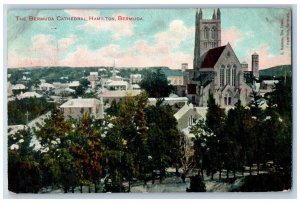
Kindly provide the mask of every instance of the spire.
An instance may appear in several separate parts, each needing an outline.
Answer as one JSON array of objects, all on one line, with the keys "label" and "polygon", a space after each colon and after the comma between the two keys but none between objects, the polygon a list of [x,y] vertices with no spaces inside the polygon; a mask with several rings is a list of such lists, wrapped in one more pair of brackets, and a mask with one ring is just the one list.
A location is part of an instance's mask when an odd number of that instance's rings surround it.
[{"label": "spire", "polygon": [[212,18],[212,19],[216,19],[215,9],[214,8],[214,12]]},{"label": "spire", "polygon": [[219,7],[217,10],[217,19],[221,19],[221,13]]},{"label": "spire", "polygon": [[202,19],[202,9],[200,7],[199,14],[199,19]]},{"label": "spire", "polygon": [[197,8],[195,19],[195,23],[197,24],[199,13],[198,14],[198,10]]}]

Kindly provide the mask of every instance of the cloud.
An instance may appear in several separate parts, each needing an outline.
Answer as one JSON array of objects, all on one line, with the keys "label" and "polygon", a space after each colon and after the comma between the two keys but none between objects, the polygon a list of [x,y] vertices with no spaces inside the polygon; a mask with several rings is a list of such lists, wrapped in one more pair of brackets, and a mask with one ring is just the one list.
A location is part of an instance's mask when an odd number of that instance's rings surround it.
[{"label": "cloud", "polygon": [[222,39],[221,43],[222,45],[226,45],[229,42],[231,45],[233,49],[235,49],[240,41],[243,39],[243,35],[239,29],[236,27],[234,26],[227,29],[222,30],[221,35],[221,39]]},{"label": "cloud", "polygon": [[270,49],[271,49],[269,45],[265,44],[263,44],[256,50],[252,49],[248,52],[247,56],[249,56],[247,62],[248,60],[248,64],[250,64],[250,69],[251,67],[251,56],[255,51],[259,56],[259,68],[262,69],[268,68],[280,65],[284,65],[291,64],[291,51],[290,47],[288,47],[279,55],[275,55],[271,54]]},{"label": "cloud", "polygon": [[62,50],[66,49],[75,43],[78,39],[79,38],[75,35],[71,34],[71,35],[65,38],[60,39],[58,42],[59,49]]},{"label": "cloud", "polygon": [[31,38],[32,46],[27,49],[10,49],[8,53],[8,63],[9,67],[21,67],[44,66],[60,66],[60,57],[67,51],[68,47],[75,43],[77,40],[77,36],[73,35],[68,36],[68,37],[57,40],[51,35],[37,34],[39,35],[35,35]]},{"label": "cloud", "polygon": [[[69,53],[68,47],[79,41],[76,35],[71,35],[57,41],[52,35],[36,35],[32,37],[32,47],[29,48],[29,52],[27,55],[23,52],[17,52],[13,49],[9,54],[9,66],[12,67],[48,66],[69,66],[73,67],[96,66],[112,66],[115,59],[116,61],[116,67],[136,67],[159,66],[168,66],[172,68],[179,68],[181,63],[187,63],[192,64],[193,58],[193,53],[185,53],[178,51],[181,44],[187,40],[192,40],[194,35],[194,27],[188,28],[183,21],[177,20],[173,20],[169,25],[168,29],[153,36],[153,42],[149,42],[145,40],[139,40],[133,43],[131,48],[125,49],[118,45],[116,41],[107,46],[96,49],[92,49],[83,44],[75,48],[77,49]],[[123,33],[119,29],[118,33]]]},{"label": "cloud", "polygon": [[154,43],[150,43],[144,40],[137,40],[132,47],[126,50],[122,50],[119,46],[114,44],[95,50],[91,50],[86,46],[79,46],[76,51],[67,55],[66,59],[62,61],[62,65],[75,66],[111,66],[116,59],[116,66],[121,67],[136,67],[159,66],[180,67],[180,64],[184,62],[192,63],[192,53],[189,54],[175,51],[181,43],[193,35],[194,31],[194,28],[187,28],[182,21],[176,20],[171,22],[167,30],[159,33],[154,36]]}]

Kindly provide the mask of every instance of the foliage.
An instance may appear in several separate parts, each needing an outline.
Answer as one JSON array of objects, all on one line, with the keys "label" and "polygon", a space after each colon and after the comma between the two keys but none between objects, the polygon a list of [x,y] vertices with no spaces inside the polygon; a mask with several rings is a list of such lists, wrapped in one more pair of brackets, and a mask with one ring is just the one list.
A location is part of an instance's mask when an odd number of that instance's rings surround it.
[{"label": "foliage", "polygon": [[38,160],[39,152],[34,151],[34,146],[31,146],[30,143],[32,138],[32,134],[29,129],[25,129],[19,131],[14,135],[8,137],[8,148],[9,146],[8,155],[8,189],[16,193],[37,193],[42,184],[41,178],[42,176],[42,172],[40,164]]},{"label": "foliage", "polygon": [[291,177],[277,173],[272,173],[268,174],[262,174],[255,176],[249,176],[245,177],[244,183],[238,191],[245,192],[260,192],[281,191],[286,190],[291,188]]},{"label": "foliage", "polygon": [[28,117],[28,121],[29,121],[53,109],[57,106],[53,103],[51,103],[47,102],[45,98],[24,98],[26,99],[10,101],[8,103],[8,125],[13,125],[26,124],[27,120],[27,116],[26,115],[28,111]]},{"label": "foliage", "polygon": [[157,98],[162,97],[168,97],[170,93],[174,90],[174,86],[170,85],[166,77],[161,71],[160,69],[157,69],[156,72],[151,72],[147,73],[141,82],[140,87],[141,85],[141,88],[146,90],[150,98],[151,97]]}]

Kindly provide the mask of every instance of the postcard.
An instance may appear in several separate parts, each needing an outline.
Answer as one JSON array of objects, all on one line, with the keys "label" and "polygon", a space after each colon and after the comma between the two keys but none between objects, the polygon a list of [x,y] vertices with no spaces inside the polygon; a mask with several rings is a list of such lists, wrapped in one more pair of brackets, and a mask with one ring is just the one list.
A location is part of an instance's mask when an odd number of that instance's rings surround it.
[{"label": "postcard", "polygon": [[103,9],[8,9],[7,14],[7,120],[7,189],[11,194],[36,193],[56,194],[61,193],[183,193],[189,194],[211,192],[290,192],[293,188],[292,142],[293,138],[292,101],[292,27],[293,15],[291,7],[216,7],[144,9]]}]

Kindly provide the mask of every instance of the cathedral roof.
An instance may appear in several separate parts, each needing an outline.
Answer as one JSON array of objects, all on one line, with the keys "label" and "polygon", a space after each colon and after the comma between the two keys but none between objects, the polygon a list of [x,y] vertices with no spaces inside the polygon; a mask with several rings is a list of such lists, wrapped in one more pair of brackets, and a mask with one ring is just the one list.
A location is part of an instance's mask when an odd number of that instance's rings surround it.
[{"label": "cathedral roof", "polygon": [[218,47],[208,50],[208,51],[206,55],[202,64],[201,63],[201,68],[213,68],[216,63],[224,50],[226,46],[220,46],[222,47]]}]

